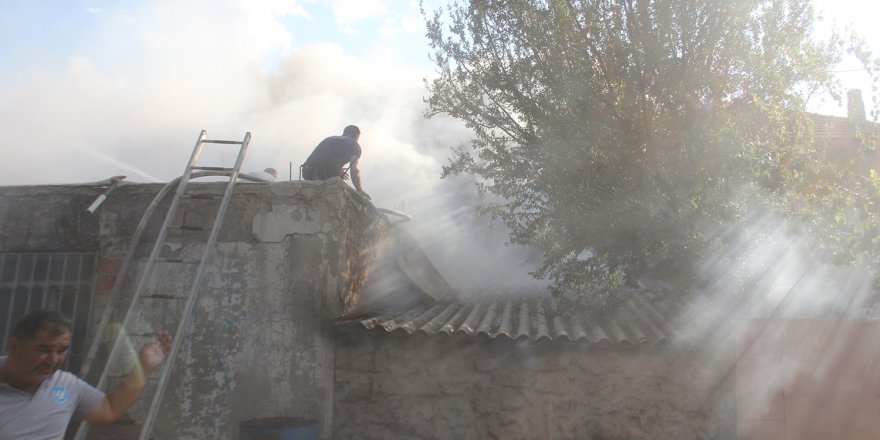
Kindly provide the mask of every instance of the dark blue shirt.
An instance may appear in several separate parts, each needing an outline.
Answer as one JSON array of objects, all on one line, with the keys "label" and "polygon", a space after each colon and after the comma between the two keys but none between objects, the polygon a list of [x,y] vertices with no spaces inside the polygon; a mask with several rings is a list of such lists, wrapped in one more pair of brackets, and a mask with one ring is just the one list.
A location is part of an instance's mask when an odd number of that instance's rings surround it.
[{"label": "dark blue shirt", "polygon": [[345,136],[331,136],[320,142],[305,162],[306,167],[324,168],[328,169],[339,170],[354,159],[360,158],[362,151],[358,143],[352,138]]}]

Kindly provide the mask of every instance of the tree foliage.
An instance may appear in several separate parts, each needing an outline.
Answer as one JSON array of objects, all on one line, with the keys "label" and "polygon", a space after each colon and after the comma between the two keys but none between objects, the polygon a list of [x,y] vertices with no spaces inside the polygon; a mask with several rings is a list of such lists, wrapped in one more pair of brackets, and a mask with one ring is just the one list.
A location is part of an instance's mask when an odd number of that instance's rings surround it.
[{"label": "tree foliage", "polygon": [[[556,289],[618,289],[648,275],[666,277],[687,275],[695,263],[713,249],[729,245],[717,230],[722,225],[767,210],[789,211],[792,191],[801,191],[806,210],[824,206],[808,183],[827,172],[811,138],[810,121],[805,112],[805,97],[817,90],[837,90],[832,69],[849,47],[866,63],[870,56],[863,44],[834,34],[823,41],[814,37],[814,13],[809,0],[474,0],[436,12],[426,20],[438,76],[429,83],[428,115],[446,113],[465,122],[476,135],[470,147],[455,149],[443,176],[462,173],[477,176],[479,191],[497,196],[480,209],[507,224],[513,243],[537,246],[545,252],[545,262],[536,275],[553,279]],[[827,187],[829,198],[841,196]]]}]

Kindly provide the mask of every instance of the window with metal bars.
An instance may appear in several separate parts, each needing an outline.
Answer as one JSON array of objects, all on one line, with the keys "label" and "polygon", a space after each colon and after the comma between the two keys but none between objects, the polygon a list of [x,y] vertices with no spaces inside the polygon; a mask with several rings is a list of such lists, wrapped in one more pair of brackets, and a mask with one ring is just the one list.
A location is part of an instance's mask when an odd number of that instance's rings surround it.
[{"label": "window with metal bars", "polygon": [[0,332],[2,332],[1,353],[5,354],[13,324],[29,311],[37,309],[47,309],[59,311],[72,321],[72,330],[71,349],[63,369],[74,372],[79,370],[85,350],[84,343],[87,335],[93,290],[96,253],[72,253],[0,253]]}]

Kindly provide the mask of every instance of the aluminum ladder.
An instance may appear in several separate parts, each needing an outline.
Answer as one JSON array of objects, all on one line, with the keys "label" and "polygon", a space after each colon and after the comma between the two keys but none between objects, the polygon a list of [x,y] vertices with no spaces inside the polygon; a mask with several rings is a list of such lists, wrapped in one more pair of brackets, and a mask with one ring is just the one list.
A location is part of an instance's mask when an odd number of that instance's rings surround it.
[{"label": "aluminum ladder", "polygon": [[[179,311],[176,330],[171,336],[173,341],[171,349],[163,363],[158,369],[161,373],[152,395],[152,399],[139,436],[140,440],[149,439],[175,361],[182,342],[188,335],[194,308],[206,266],[212,254],[251,138],[251,133],[247,132],[242,141],[218,140],[207,139],[207,132],[203,129],[198,138],[189,161],[185,168],[149,256],[141,273],[119,331],[115,331],[111,350],[97,385],[98,389],[106,390],[112,371],[121,360],[123,340],[129,337],[152,338],[153,333],[136,332],[133,328],[141,311],[150,308],[148,302],[170,302],[179,303],[185,300],[185,305]],[[195,195],[185,192],[193,173],[228,176],[228,181],[207,240],[202,251],[200,260],[187,295],[155,293],[151,288],[155,285],[153,270],[157,261],[186,267],[192,263],[183,260],[160,257],[170,229],[175,229],[171,225],[177,213],[181,200],[199,198],[217,198],[212,196]],[[227,144],[238,145],[239,149],[234,168],[201,166],[195,165],[205,144]],[[97,348],[109,323],[110,313],[106,313],[100,323],[92,345],[86,357],[83,370],[87,371],[97,352]],[[88,423],[82,422],[74,440],[85,440],[89,429]],[[147,398],[147,383],[139,400]],[[112,299],[107,305],[107,312],[113,307]],[[136,344],[134,362],[138,361],[136,355],[139,348]],[[121,269],[118,278],[126,276]],[[129,252],[134,253],[134,245]]]}]

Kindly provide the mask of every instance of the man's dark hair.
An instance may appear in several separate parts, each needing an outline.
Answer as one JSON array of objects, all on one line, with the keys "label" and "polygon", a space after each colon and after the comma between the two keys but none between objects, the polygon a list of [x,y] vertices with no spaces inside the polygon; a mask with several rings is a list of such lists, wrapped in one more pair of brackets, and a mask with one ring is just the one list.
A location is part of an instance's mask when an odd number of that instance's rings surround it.
[{"label": "man's dark hair", "polygon": [[360,130],[357,126],[353,125],[349,125],[345,127],[343,132],[343,136],[347,136],[352,138],[355,139],[361,134]]},{"label": "man's dark hair", "polygon": [[15,325],[12,330],[11,337],[15,337],[18,341],[27,341],[35,337],[41,331],[48,330],[52,336],[58,336],[71,331],[71,321],[59,312],[50,310],[43,310],[42,309],[32,311],[23,316]]}]

